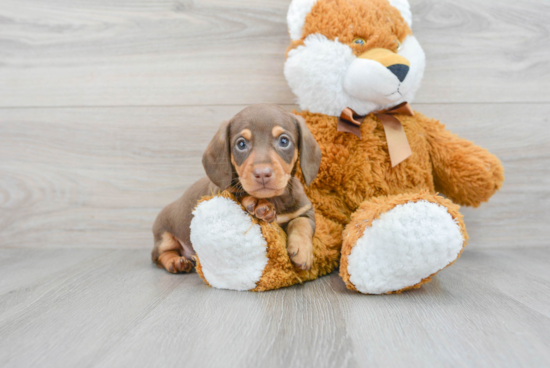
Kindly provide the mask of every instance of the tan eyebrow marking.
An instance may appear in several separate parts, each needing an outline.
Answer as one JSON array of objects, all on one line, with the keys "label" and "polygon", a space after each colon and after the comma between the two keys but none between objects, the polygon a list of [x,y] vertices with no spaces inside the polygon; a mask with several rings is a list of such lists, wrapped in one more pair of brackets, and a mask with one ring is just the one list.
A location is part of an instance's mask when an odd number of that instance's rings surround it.
[{"label": "tan eyebrow marking", "polygon": [[251,130],[247,129],[243,129],[240,133],[241,136],[248,140],[250,140],[252,138],[252,134]]},{"label": "tan eyebrow marking", "polygon": [[277,125],[278,126],[273,127],[272,132],[273,137],[277,138],[279,136],[285,132],[285,131],[282,127]]}]

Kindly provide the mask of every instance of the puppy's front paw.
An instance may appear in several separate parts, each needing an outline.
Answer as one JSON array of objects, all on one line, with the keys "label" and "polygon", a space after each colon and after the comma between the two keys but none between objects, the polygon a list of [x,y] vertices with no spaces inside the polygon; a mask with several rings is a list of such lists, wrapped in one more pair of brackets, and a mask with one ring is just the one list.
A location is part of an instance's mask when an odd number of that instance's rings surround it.
[{"label": "puppy's front paw", "polygon": [[246,196],[241,199],[241,203],[251,215],[255,216],[255,209],[258,202],[258,201],[259,200],[254,197],[250,196]]},{"label": "puppy's front paw", "polygon": [[298,269],[307,270],[311,269],[313,261],[313,254],[312,249],[311,240],[307,239],[302,239],[295,237],[290,237],[288,241],[287,247],[287,251],[291,260]]},{"label": "puppy's front paw", "polygon": [[247,196],[240,201],[249,213],[257,218],[265,221],[269,223],[274,221],[276,218],[276,213],[275,208],[272,203],[265,199],[257,199],[251,196]]},{"label": "puppy's front paw", "polygon": [[264,199],[259,199],[255,209],[255,216],[258,218],[270,223],[271,222],[273,222],[276,218],[276,213],[274,205],[270,202]]},{"label": "puppy's front paw", "polygon": [[287,251],[290,258],[296,267],[305,270],[311,269],[314,257],[313,252],[313,245],[312,241],[313,233],[313,228],[309,219],[303,218],[298,218],[293,220],[288,224],[287,231]]}]

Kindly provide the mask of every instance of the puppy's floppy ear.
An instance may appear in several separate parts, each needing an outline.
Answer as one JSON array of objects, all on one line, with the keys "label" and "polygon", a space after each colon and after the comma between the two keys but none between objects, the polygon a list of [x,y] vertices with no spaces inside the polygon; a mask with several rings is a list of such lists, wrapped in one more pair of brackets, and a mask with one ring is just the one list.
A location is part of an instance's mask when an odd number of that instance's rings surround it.
[{"label": "puppy's floppy ear", "polygon": [[315,179],[319,170],[322,154],[319,146],[306,124],[304,119],[300,116],[292,114],[296,121],[300,136],[299,144],[300,160],[300,165],[305,182],[309,186],[311,182]]},{"label": "puppy's floppy ear", "polygon": [[202,162],[207,175],[212,182],[223,190],[224,190],[231,186],[233,175],[233,171],[230,154],[229,133],[230,121],[224,121],[208,146],[203,155]]}]

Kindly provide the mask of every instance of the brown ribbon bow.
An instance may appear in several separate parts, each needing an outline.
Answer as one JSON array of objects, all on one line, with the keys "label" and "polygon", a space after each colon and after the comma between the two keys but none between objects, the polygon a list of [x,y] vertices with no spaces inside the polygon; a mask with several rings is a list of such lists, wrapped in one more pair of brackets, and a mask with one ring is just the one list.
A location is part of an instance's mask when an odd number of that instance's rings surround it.
[{"label": "brown ribbon bow", "polygon": [[[386,136],[392,167],[396,166],[412,155],[411,149],[401,122],[393,115],[403,115],[414,116],[414,112],[406,101],[390,109],[376,112],[373,114],[382,122]],[[337,131],[351,133],[361,138],[360,127],[366,117],[357,115],[351,108],[345,108],[339,117]]]}]

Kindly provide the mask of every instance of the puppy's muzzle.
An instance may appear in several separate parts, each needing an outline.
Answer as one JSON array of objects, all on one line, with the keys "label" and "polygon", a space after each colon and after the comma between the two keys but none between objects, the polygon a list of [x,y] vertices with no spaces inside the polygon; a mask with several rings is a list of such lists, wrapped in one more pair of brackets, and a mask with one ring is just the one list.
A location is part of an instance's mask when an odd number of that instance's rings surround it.
[{"label": "puppy's muzzle", "polygon": [[358,58],[364,59],[371,60],[378,62],[384,66],[390,71],[398,78],[400,82],[403,82],[407,75],[410,69],[410,62],[405,58],[387,49],[380,48],[376,48],[368,51],[358,56]]}]

